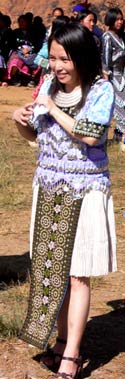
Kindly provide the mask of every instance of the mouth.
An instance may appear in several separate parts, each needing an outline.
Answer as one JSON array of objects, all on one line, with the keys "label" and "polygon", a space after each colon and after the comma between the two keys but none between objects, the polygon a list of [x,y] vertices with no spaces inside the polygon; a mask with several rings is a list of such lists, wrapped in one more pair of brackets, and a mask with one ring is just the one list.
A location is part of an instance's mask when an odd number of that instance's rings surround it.
[{"label": "mouth", "polygon": [[60,73],[59,75],[57,72],[57,76],[58,80],[62,80],[66,78],[66,74]]}]

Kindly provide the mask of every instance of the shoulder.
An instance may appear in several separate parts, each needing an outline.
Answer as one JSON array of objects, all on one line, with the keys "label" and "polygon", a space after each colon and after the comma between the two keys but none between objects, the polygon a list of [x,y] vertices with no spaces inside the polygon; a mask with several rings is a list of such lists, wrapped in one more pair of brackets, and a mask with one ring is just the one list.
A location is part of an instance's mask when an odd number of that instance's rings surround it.
[{"label": "shoulder", "polygon": [[107,80],[102,78],[98,80],[91,86],[91,87],[86,98],[85,104],[83,105],[82,109],[84,112],[84,109],[91,109],[96,110],[96,107],[101,107],[105,108],[110,105],[111,107],[114,102],[115,96],[115,94],[114,89],[112,83]]},{"label": "shoulder", "polygon": [[102,37],[102,41],[111,41],[113,38],[113,36],[111,32],[108,31],[104,33]]},{"label": "shoulder", "polygon": [[90,119],[94,119],[94,121],[99,122],[100,122],[105,125],[109,125],[110,122],[113,114],[114,109],[115,99],[114,90],[112,85],[108,80],[102,79],[100,79],[92,86],[87,98],[86,104],[87,108],[88,116]]},{"label": "shoulder", "polygon": [[103,38],[106,37],[111,37],[111,33],[108,31],[107,31],[103,33]]},{"label": "shoulder", "polygon": [[102,89],[106,88],[105,89],[107,88],[109,90],[110,89],[111,91],[111,88],[113,92],[113,86],[109,80],[102,78],[98,79],[100,80],[96,80],[98,81],[94,84],[96,85],[100,88]]},{"label": "shoulder", "polygon": [[98,97],[100,93],[109,94],[109,96],[113,96],[114,98],[114,91],[113,86],[111,82],[105,79],[101,78],[99,79],[95,82],[91,88],[90,93],[94,91],[95,92],[95,96],[97,96]]}]

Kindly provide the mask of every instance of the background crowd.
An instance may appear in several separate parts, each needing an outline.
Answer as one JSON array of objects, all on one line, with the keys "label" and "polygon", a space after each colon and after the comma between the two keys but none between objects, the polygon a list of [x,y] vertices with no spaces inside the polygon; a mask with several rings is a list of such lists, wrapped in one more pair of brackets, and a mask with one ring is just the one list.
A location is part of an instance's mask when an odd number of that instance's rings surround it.
[{"label": "background crowd", "polygon": [[35,86],[38,82],[43,68],[46,68],[48,55],[48,52],[46,48],[46,42],[50,33],[53,22],[57,17],[62,17],[60,21],[70,22],[75,19],[90,29],[94,34],[98,44],[100,47],[100,40],[102,36],[102,32],[99,28],[95,26],[97,22],[97,18],[96,14],[83,5],[76,5],[73,9],[71,15],[64,15],[64,12],[62,8],[55,8],[52,13],[51,22],[51,26],[46,27],[41,16],[35,16],[30,12],[20,15],[17,20],[18,27],[16,29],[12,29],[12,24],[10,16],[0,13],[0,82],[2,86],[8,85],[14,85],[18,86],[22,85]]},{"label": "background crowd", "polygon": [[115,89],[116,101],[115,111],[116,127],[114,131],[114,140],[125,142],[125,103],[124,99],[125,85],[125,41],[124,20],[124,16],[122,12],[118,7],[110,8],[107,12],[101,29],[98,25],[97,15],[92,11],[90,4],[83,6],[82,4],[78,4],[73,7],[70,15],[64,14],[64,10],[58,7],[53,9],[51,17],[51,25],[47,26],[45,25],[41,16],[34,16],[32,12],[28,12],[19,16],[17,21],[18,27],[12,30],[10,16],[0,13],[0,86],[6,86],[11,85],[18,86],[25,85],[23,86],[34,87],[38,86],[33,95],[35,98],[46,73],[50,73],[48,61],[48,39],[51,33],[57,28],[63,24],[74,22],[74,21],[83,25],[88,28],[93,35],[98,47],[102,63],[102,71],[103,77],[111,81]]}]

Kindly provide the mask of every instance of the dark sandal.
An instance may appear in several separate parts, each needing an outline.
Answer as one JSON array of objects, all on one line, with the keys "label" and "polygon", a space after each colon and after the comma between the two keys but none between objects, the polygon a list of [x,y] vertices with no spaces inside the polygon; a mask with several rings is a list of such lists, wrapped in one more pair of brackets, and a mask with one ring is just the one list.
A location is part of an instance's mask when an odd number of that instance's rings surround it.
[{"label": "dark sandal", "polygon": [[63,356],[62,359],[62,360],[66,360],[71,361],[77,364],[77,369],[75,374],[69,373],[71,374],[68,374],[64,372],[59,372],[57,373],[56,378],[59,378],[60,377],[64,379],[76,379],[80,378],[80,376],[82,365],[82,356],[80,356],[77,358],[67,357]]},{"label": "dark sandal", "polygon": [[[56,372],[57,372],[60,365],[61,360],[62,358],[62,354],[60,353],[55,353],[53,349],[53,348],[48,347],[46,352],[45,350],[44,354],[43,352],[40,362],[40,363],[42,367],[46,367],[50,370]],[[56,343],[57,342],[61,344],[66,344],[66,340],[65,340],[61,338],[57,337],[56,339]],[[49,363],[45,363],[45,360],[48,360],[46,359],[51,360],[51,361],[50,365]],[[59,358],[58,360],[56,359]]]}]

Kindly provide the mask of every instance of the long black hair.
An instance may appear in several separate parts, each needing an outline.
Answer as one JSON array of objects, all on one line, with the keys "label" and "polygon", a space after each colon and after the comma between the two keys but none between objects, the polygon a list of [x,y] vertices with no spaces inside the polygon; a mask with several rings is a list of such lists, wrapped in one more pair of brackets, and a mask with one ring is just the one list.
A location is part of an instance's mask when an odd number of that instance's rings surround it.
[{"label": "long black hair", "polygon": [[[59,28],[49,37],[48,44],[48,49],[50,52],[51,45],[54,40],[59,44],[62,45],[67,54],[72,61],[77,71],[79,78],[81,86],[83,96],[82,97],[82,102],[84,102],[87,94],[93,82],[97,76],[101,74],[101,60],[96,43],[91,32],[85,27],[79,24],[75,23],[69,23]],[[55,78],[55,83],[54,92],[58,91],[59,85],[57,78]]]},{"label": "long black hair", "polygon": [[76,22],[79,22],[83,20],[89,15],[93,15],[94,19],[94,22],[96,25],[97,21],[97,17],[96,13],[87,8],[86,9],[78,13],[77,17],[76,18]]},{"label": "long black hair", "polygon": [[53,34],[55,31],[56,30],[64,25],[68,24],[70,22],[70,18],[69,17],[65,15],[60,15],[62,16],[57,16],[55,20],[52,22],[52,26],[51,33]]},{"label": "long black hair", "polygon": [[105,16],[105,20],[104,21],[106,26],[109,26],[110,29],[112,29],[116,21],[116,20],[119,13],[123,18],[123,14],[120,8],[119,7],[116,7],[112,8],[108,9],[108,10]]}]

